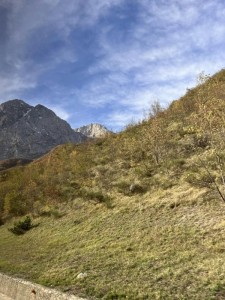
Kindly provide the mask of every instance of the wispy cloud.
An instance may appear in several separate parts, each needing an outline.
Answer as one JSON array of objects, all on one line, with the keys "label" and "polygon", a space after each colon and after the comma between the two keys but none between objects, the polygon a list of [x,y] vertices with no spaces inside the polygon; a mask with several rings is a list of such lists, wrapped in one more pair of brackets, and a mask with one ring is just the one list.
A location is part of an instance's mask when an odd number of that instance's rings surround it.
[{"label": "wispy cloud", "polygon": [[20,76],[16,75],[11,75],[9,76],[0,76],[0,89],[1,91],[0,102],[3,102],[9,99],[12,99],[19,98],[21,91],[31,88],[35,88],[36,84],[29,76],[21,78]]},{"label": "wispy cloud", "polygon": [[[26,78],[32,77],[32,80],[38,84],[41,75],[46,73],[47,70],[55,69],[63,63],[75,63],[78,59],[76,51],[76,43],[70,38],[70,34],[79,28],[88,27],[92,26],[98,19],[101,15],[106,13],[112,6],[120,4],[123,0],[109,0],[105,1],[95,0],[80,1],[60,0],[47,0],[33,1],[19,0],[17,1],[3,0],[1,6],[8,9],[3,13],[7,14],[6,22],[7,39],[2,46],[4,49],[4,57],[0,58],[0,62],[3,67],[0,72],[5,76],[5,73],[14,74],[15,77],[20,77],[24,84],[18,84],[18,91],[26,87]],[[16,84],[12,84],[14,90],[16,91]],[[29,79],[27,83],[27,88],[30,88]],[[29,72],[29,76],[23,76]],[[12,83],[16,80],[12,78]],[[34,72],[38,68],[38,72]]]},{"label": "wispy cloud", "polygon": [[49,105],[48,107],[55,112],[55,114],[64,120],[68,121],[67,120],[69,119],[70,115],[62,106],[55,106]]},{"label": "wispy cloud", "polygon": [[[196,76],[202,71],[212,74],[224,67],[225,56],[224,52],[225,42],[225,4],[223,0],[204,0],[197,1],[193,0],[171,1],[161,0],[84,0],[42,0],[36,1],[16,0],[1,0],[0,5],[0,13],[2,8],[5,18],[0,18],[0,23],[2,30],[0,54],[0,78],[1,98],[10,97],[16,94],[20,97],[29,96],[33,103],[38,101],[51,107],[66,119],[72,120],[81,116],[85,119],[79,123],[84,123],[88,120],[106,120],[105,124],[118,129],[132,119],[140,119],[153,100],[159,99],[164,105],[170,101],[179,97],[189,88],[195,84]],[[74,128],[81,124],[74,123]],[[74,112],[70,111],[73,106]]]},{"label": "wispy cloud", "polygon": [[181,3],[174,1],[152,1],[143,0],[139,2],[139,15],[132,32],[128,29],[122,41],[112,41],[111,37],[115,30],[112,25],[102,29],[99,35],[99,41],[104,53],[103,58],[89,69],[90,74],[98,75],[100,71],[106,73],[104,81],[100,80],[94,83],[98,90],[93,90],[92,85],[85,88],[85,98],[89,100],[89,105],[94,104],[88,94],[97,96],[101,105],[108,105],[108,101],[119,102],[121,107],[111,115],[111,120],[119,125],[123,116],[126,123],[126,113],[119,112],[125,107],[129,108],[127,114],[129,120],[131,115],[139,118],[142,112],[153,101],[157,98],[164,103],[175,99],[185,92],[186,88],[194,86],[197,75],[203,70],[211,74],[222,68],[225,57],[223,49],[224,45],[225,25],[223,21],[225,10],[225,4],[220,1],[198,1],[185,1]]},{"label": "wispy cloud", "polygon": [[[114,130],[120,128],[124,128],[126,125],[138,122],[138,121],[142,119],[138,117],[140,116],[134,116],[133,112],[125,111],[121,111],[117,112],[113,112],[108,115],[107,116],[107,123],[109,128],[114,128]],[[144,114],[144,111],[143,112]],[[142,116],[143,118],[143,115]]]}]

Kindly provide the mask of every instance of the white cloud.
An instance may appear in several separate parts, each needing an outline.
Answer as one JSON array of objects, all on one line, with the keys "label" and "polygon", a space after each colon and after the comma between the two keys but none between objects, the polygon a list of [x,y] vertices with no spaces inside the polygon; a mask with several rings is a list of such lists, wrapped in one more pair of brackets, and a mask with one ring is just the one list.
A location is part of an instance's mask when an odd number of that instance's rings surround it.
[{"label": "white cloud", "polygon": [[134,113],[133,112],[125,111],[117,111],[110,113],[107,117],[107,125],[108,127],[111,126],[115,129],[113,130],[121,129],[121,127],[123,127],[129,124],[135,123],[143,118],[143,113],[140,117],[140,115],[134,115]]},{"label": "white cloud", "polygon": [[93,25],[101,15],[106,14],[110,8],[123,2],[125,0],[86,0],[85,2],[78,0],[79,1],[63,0],[43,0],[35,1],[17,0],[19,1],[13,2],[12,9],[9,19],[9,30],[10,40],[14,43],[24,46],[24,42],[36,31],[40,29],[44,30],[46,34],[52,31],[56,34],[66,39],[70,33],[72,31],[77,27],[82,25],[89,26]]},{"label": "white cloud", "polygon": [[130,115],[141,114],[141,110],[145,109],[151,101],[157,98],[165,103],[175,99],[185,93],[186,89],[192,87],[195,83],[197,75],[202,71],[212,74],[222,68],[225,60],[224,49],[225,24],[224,19],[225,4],[219,1],[198,1],[185,0],[181,2],[159,0],[155,1],[143,0],[138,2],[142,7],[138,22],[123,40],[114,42],[111,38],[114,30],[113,26],[109,26],[101,30],[99,34],[99,41],[103,53],[101,61],[89,69],[90,74],[99,74],[99,72],[108,72],[103,81],[98,79],[91,85],[85,87],[84,99],[89,99],[87,104],[94,105],[94,99],[103,106],[113,102],[122,108],[127,107],[129,111],[122,114],[117,112],[114,119],[121,123],[124,117],[124,123]]},{"label": "white cloud", "polygon": [[[81,0],[76,1],[64,0],[45,0],[33,1],[19,0],[15,1],[7,0],[2,0],[0,5],[8,8],[8,13],[7,18],[8,22],[7,27],[7,39],[4,45],[5,50],[4,52],[5,56],[1,58],[8,67],[7,71],[12,70],[14,74],[11,73],[12,79],[7,81],[9,85],[2,83],[2,87],[6,88],[1,92],[7,94],[8,90],[12,87],[12,91],[16,91],[18,86],[18,93],[22,88],[26,89],[37,85],[41,75],[52,69],[54,69],[62,63],[74,63],[78,60],[76,49],[76,45],[71,42],[69,35],[75,30],[79,28],[93,26],[102,15],[107,14],[110,8],[123,2],[125,0],[88,0],[84,2]],[[62,46],[58,49],[52,49],[52,52],[47,61],[41,64],[34,60],[30,51],[34,51],[36,47],[41,48],[43,43],[50,43],[55,37],[62,41]],[[4,74],[6,70],[2,69],[0,73]],[[29,72],[29,76],[25,76]],[[30,81],[33,82],[31,86]]]},{"label": "white cloud", "polygon": [[[196,76],[203,70],[211,74],[224,67],[225,56],[224,52],[225,30],[225,1],[197,0],[168,1],[164,0],[141,0],[137,1],[119,0],[41,0],[37,1],[17,0],[2,0],[0,5],[11,8],[11,12],[8,17],[8,38],[6,48],[6,63],[12,72],[6,76],[0,73],[0,87],[3,95],[10,95],[37,86],[42,76],[53,70],[61,73],[61,66],[65,63],[69,64],[78,63],[80,58],[77,49],[79,39],[75,42],[71,40],[71,35],[76,31],[92,28],[96,29],[95,43],[97,50],[96,61],[80,71],[86,74],[87,81],[81,86],[74,81],[74,87],[69,90],[58,83],[52,82],[51,90],[57,95],[56,99],[69,99],[70,103],[76,101],[85,108],[104,110],[109,125],[123,126],[133,118],[141,118],[145,109],[157,98],[164,103],[177,98],[184,93],[188,87],[192,87],[195,83]],[[44,63],[38,64],[29,55],[30,46],[32,50],[32,41],[40,41],[40,46],[45,42],[51,42],[56,36],[64,46],[54,50]],[[135,20],[120,27],[114,20],[106,21],[113,8],[128,5],[135,3],[138,7]],[[59,103],[52,109],[64,119],[68,119],[70,115],[63,104]],[[95,27],[102,16],[106,17],[99,27]]]},{"label": "white cloud", "polygon": [[35,88],[36,86],[36,82],[32,80],[29,76],[21,78],[21,77],[15,74],[16,75],[4,76],[0,76],[0,83],[1,99],[4,101],[9,99],[13,99],[18,98],[19,95],[21,91],[25,90],[23,89]]},{"label": "white cloud", "polygon": [[70,114],[61,106],[48,105],[48,108],[54,111],[57,116],[64,120],[68,120],[70,116]]}]

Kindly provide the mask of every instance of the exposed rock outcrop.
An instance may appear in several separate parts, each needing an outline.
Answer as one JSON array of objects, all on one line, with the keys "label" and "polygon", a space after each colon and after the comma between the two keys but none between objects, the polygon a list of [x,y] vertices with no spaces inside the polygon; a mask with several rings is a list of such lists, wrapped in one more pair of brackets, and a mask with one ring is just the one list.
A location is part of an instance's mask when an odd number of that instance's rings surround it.
[{"label": "exposed rock outcrop", "polygon": [[79,143],[85,140],[87,138],[80,133],[73,130],[67,122],[61,119],[51,110],[40,104],[34,107],[18,99],[8,101],[0,105],[0,160],[15,158],[19,158],[32,159],[41,156],[56,146],[62,144],[70,142],[75,143]]},{"label": "exposed rock outcrop", "polygon": [[112,132],[106,128],[106,127],[100,124],[96,123],[91,123],[91,124],[84,126],[81,127],[73,130],[76,132],[79,132],[88,137],[89,138],[96,138],[103,137]]}]

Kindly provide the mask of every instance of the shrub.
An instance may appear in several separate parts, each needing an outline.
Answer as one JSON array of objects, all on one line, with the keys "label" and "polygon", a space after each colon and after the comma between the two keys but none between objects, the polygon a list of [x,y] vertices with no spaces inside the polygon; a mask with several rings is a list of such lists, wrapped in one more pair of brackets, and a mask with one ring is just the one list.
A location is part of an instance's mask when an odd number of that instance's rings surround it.
[{"label": "shrub", "polygon": [[25,233],[25,232],[29,230],[33,227],[31,218],[28,216],[25,217],[25,218],[17,222],[15,222],[13,227],[8,229],[10,230],[13,234],[17,235],[21,235]]},{"label": "shrub", "polygon": [[83,189],[81,192],[82,197],[88,200],[93,200],[99,203],[104,203],[108,208],[111,207],[111,197],[108,195],[103,193],[102,191],[98,190],[89,190],[86,188],[87,189]]},{"label": "shrub", "polygon": [[6,216],[9,215],[14,215],[19,216],[23,215],[27,213],[27,204],[26,200],[22,194],[21,192],[17,192],[16,190],[11,189],[11,186],[9,186],[9,190],[6,195],[4,199],[4,213]]},{"label": "shrub", "polygon": [[134,194],[135,193],[141,193],[139,194],[144,193],[146,192],[146,188],[143,186],[139,184],[135,183],[133,184],[131,184],[129,188],[130,193]]},{"label": "shrub", "polygon": [[40,216],[47,217],[51,217],[51,216],[57,219],[62,217],[66,214],[63,212],[62,212],[57,208],[51,207],[46,205],[46,206],[41,209],[40,208],[39,214]]},{"label": "shrub", "polygon": [[[212,180],[207,173],[199,171],[199,173],[188,173],[185,177],[185,181],[194,186],[199,187],[207,187],[207,188],[211,187],[212,183]],[[215,180],[215,178],[216,177],[212,176],[213,180]]]},{"label": "shrub", "polygon": [[4,225],[4,221],[2,219],[0,215],[0,226]]},{"label": "shrub", "polygon": [[147,191],[147,187],[142,185],[138,183],[132,183],[125,181],[121,181],[116,183],[116,186],[118,190],[118,192],[122,193],[127,196],[134,194],[141,194],[146,192]]},{"label": "shrub", "polygon": [[61,217],[65,216],[65,213],[62,212],[57,209],[53,209],[51,212],[51,215],[56,219],[63,218]]},{"label": "shrub", "polygon": [[126,195],[130,194],[129,193],[129,191],[130,183],[123,180],[121,181],[116,184],[116,186],[118,190],[118,192],[122,193]]},{"label": "shrub", "polygon": [[198,135],[194,135],[193,138],[193,142],[195,147],[204,148],[205,148],[210,145],[209,137],[205,134],[196,134]]},{"label": "shrub", "polygon": [[135,173],[140,177],[138,178],[144,178],[142,177],[147,178],[145,177],[149,178],[153,176],[155,172],[155,170],[152,166],[148,166],[144,165],[145,166],[140,166],[135,169]]},{"label": "shrub", "polygon": [[161,188],[165,190],[172,188],[175,184],[175,182],[171,179],[170,179],[167,178],[163,180],[160,184]]},{"label": "shrub", "polygon": [[128,298],[126,294],[125,293],[111,292],[105,296],[105,299],[110,300],[119,300],[126,299]]}]

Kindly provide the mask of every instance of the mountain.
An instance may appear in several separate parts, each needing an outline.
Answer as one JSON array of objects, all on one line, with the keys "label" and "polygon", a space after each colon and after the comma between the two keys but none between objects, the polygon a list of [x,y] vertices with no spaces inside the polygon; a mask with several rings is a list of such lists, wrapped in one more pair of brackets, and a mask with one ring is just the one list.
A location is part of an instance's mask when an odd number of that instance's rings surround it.
[{"label": "mountain", "polygon": [[74,129],[75,132],[79,132],[86,136],[90,138],[96,138],[103,137],[112,132],[106,128],[106,127],[100,124],[96,123],[91,123],[91,124]]},{"label": "mountain", "polygon": [[1,104],[0,109],[0,160],[15,158],[32,159],[41,156],[56,146],[62,144],[70,142],[75,143],[79,143],[87,139],[85,136],[78,132],[74,132],[68,123],[60,118],[52,111],[44,106],[39,104],[34,107],[21,100],[15,99],[16,100],[11,100]]},{"label": "mountain", "polygon": [[[125,130],[117,134],[110,134],[101,139],[91,139],[88,143],[60,145],[38,159],[22,167],[16,167],[0,172],[0,264],[0,272],[11,274],[66,291],[88,299],[160,299],[192,299],[199,300],[208,299],[225,300],[225,244],[224,240],[225,230],[225,106],[225,69],[193,88],[188,90],[184,96],[172,102],[166,110],[156,104],[152,106],[149,115],[141,122],[127,126]],[[26,220],[27,215],[33,216],[34,227],[22,237],[13,236],[9,229],[14,229]],[[85,278],[79,275],[85,274]]]}]

